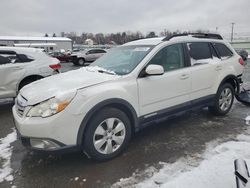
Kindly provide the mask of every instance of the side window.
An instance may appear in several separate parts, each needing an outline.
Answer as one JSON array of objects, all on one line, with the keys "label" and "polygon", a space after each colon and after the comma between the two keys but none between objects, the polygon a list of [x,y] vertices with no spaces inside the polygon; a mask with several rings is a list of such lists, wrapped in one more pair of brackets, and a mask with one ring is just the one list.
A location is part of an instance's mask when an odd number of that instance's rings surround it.
[{"label": "side window", "polygon": [[30,62],[34,60],[32,57],[28,57],[27,55],[23,54],[16,54],[16,52],[10,51],[0,51],[0,64],[15,63],[23,63]]},{"label": "side window", "polygon": [[6,64],[11,63],[10,59],[7,59],[9,58],[2,56],[0,53],[0,65],[2,65]]},{"label": "side window", "polygon": [[0,51],[0,55],[2,58],[1,57],[3,64],[11,63],[15,63],[15,62],[17,59],[16,53],[13,51]]},{"label": "side window", "polygon": [[192,43],[188,43],[188,46],[189,54],[191,58],[191,65],[201,64],[203,62],[199,60],[203,60],[212,59],[212,56],[210,48],[209,43],[203,42],[196,42]]},{"label": "side window", "polygon": [[165,72],[168,71],[174,70],[185,67],[184,60],[184,56],[182,44],[173,44],[175,45],[168,46],[162,49],[153,57],[149,63],[150,64],[155,64],[163,66]]},{"label": "side window", "polygon": [[96,50],[98,54],[99,53],[106,53],[106,51],[99,49],[101,50]]},{"label": "side window", "polygon": [[17,63],[23,63],[30,62],[34,60],[33,58],[24,54],[16,54],[17,58],[18,59],[14,62]]},{"label": "side window", "polygon": [[92,54],[95,53],[95,50],[90,50],[89,49],[88,54]]},{"label": "side window", "polygon": [[232,56],[233,56],[233,54],[231,50],[225,45],[220,43],[213,43],[213,45],[221,58],[224,59],[226,59]]}]

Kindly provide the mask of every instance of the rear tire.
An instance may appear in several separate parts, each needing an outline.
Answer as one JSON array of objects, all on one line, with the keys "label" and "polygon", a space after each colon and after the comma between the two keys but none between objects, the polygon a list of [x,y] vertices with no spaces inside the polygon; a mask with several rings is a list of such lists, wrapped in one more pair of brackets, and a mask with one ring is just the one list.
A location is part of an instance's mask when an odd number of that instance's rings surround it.
[{"label": "rear tire", "polygon": [[214,100],[214,105],[209,107],[209,111],[213,114],[219,116],[223,116],[227,114],[230,110],[232,106],[234,99],[235,91],[233,87],[230,83],[226,83],[222,85],[221,85],[218,90]]},{"label": "rear tire", "polygon": [[81,58],[80,57],[77,61],[77,65],[80,66],[84,66],[85,64],[85,59]]},{"label": "rear tire", "polygon": [[83,144],[84,150],[89,157],[94,160],[103,161],[111,159],[117,156],[125,149],[128,144],[131,137],[131,124],[129,119],[126,114],[118,109],[114,108],[105,108],[99,112],[90,120],[85,132],[84,137]]}]

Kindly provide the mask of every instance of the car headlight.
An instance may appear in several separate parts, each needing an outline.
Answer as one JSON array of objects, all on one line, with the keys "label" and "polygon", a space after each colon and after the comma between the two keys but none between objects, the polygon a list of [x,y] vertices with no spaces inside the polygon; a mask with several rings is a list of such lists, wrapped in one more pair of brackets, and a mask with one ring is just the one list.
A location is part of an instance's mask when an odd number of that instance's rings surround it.
[{"label": "car headlight", "polygon": [[66,108],[70,103],[73,98],[74,98],[75,94],[76,93],[67,93],[67,95],[60,95],[56,97],[50,99],[40,103],[32,107],[27,114],[28,117],[43,117],[43,118],[51,116],[60,112]]}]

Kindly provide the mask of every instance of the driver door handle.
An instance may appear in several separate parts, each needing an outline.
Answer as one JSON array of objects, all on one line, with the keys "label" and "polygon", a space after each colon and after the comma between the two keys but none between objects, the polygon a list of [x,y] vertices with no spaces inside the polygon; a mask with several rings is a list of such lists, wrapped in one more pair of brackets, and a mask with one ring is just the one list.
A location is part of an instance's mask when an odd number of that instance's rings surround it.
[{"label": "driver door handle", "polygon": [[180,77],[181,80],[184,80],[189,78],[189,75],[187,74],[182,74]]},{"label": "driver door handle", "polygon": [[217,71],[222,70],[222,66],[221,65],[217,65],[219,66],[216,66],[215,70]]}]

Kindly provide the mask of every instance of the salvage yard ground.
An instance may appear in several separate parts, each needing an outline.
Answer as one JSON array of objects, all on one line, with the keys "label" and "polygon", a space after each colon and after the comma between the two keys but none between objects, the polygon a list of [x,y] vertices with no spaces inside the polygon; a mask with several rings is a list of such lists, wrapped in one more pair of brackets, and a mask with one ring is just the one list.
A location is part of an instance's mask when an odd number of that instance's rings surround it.
[{"label": "salvage yard ground", "polygon": [[[220,188],[229,187],[235,187],[235,181],[233,173],[233,159],[240,158],[250,159],[250,127],[246,123],[245,118],[250,115],[250,108],[236,102],[235,103],[231,112],[226,117],[214,117],[205,109],[198,112],[189,113],[177,118],[148,127],[136,134],[126,151],[120,156],[110,161],[102,163],[94,162],[88,159],[80,152],[73,153],[62,155],[52,155],[35,153],[28,151],[17,141],[12,118],[11,109],[13,105],[13,99],[0,100],[0,188],[14,187],[23,187],[27,188],[40,187],[144,187],[182,187],[210,187]],[[79,68],[72,65],[63,63],[63,71]],[[250,82],[250,66],[248,65],[245,74],[245,80]]]}]

